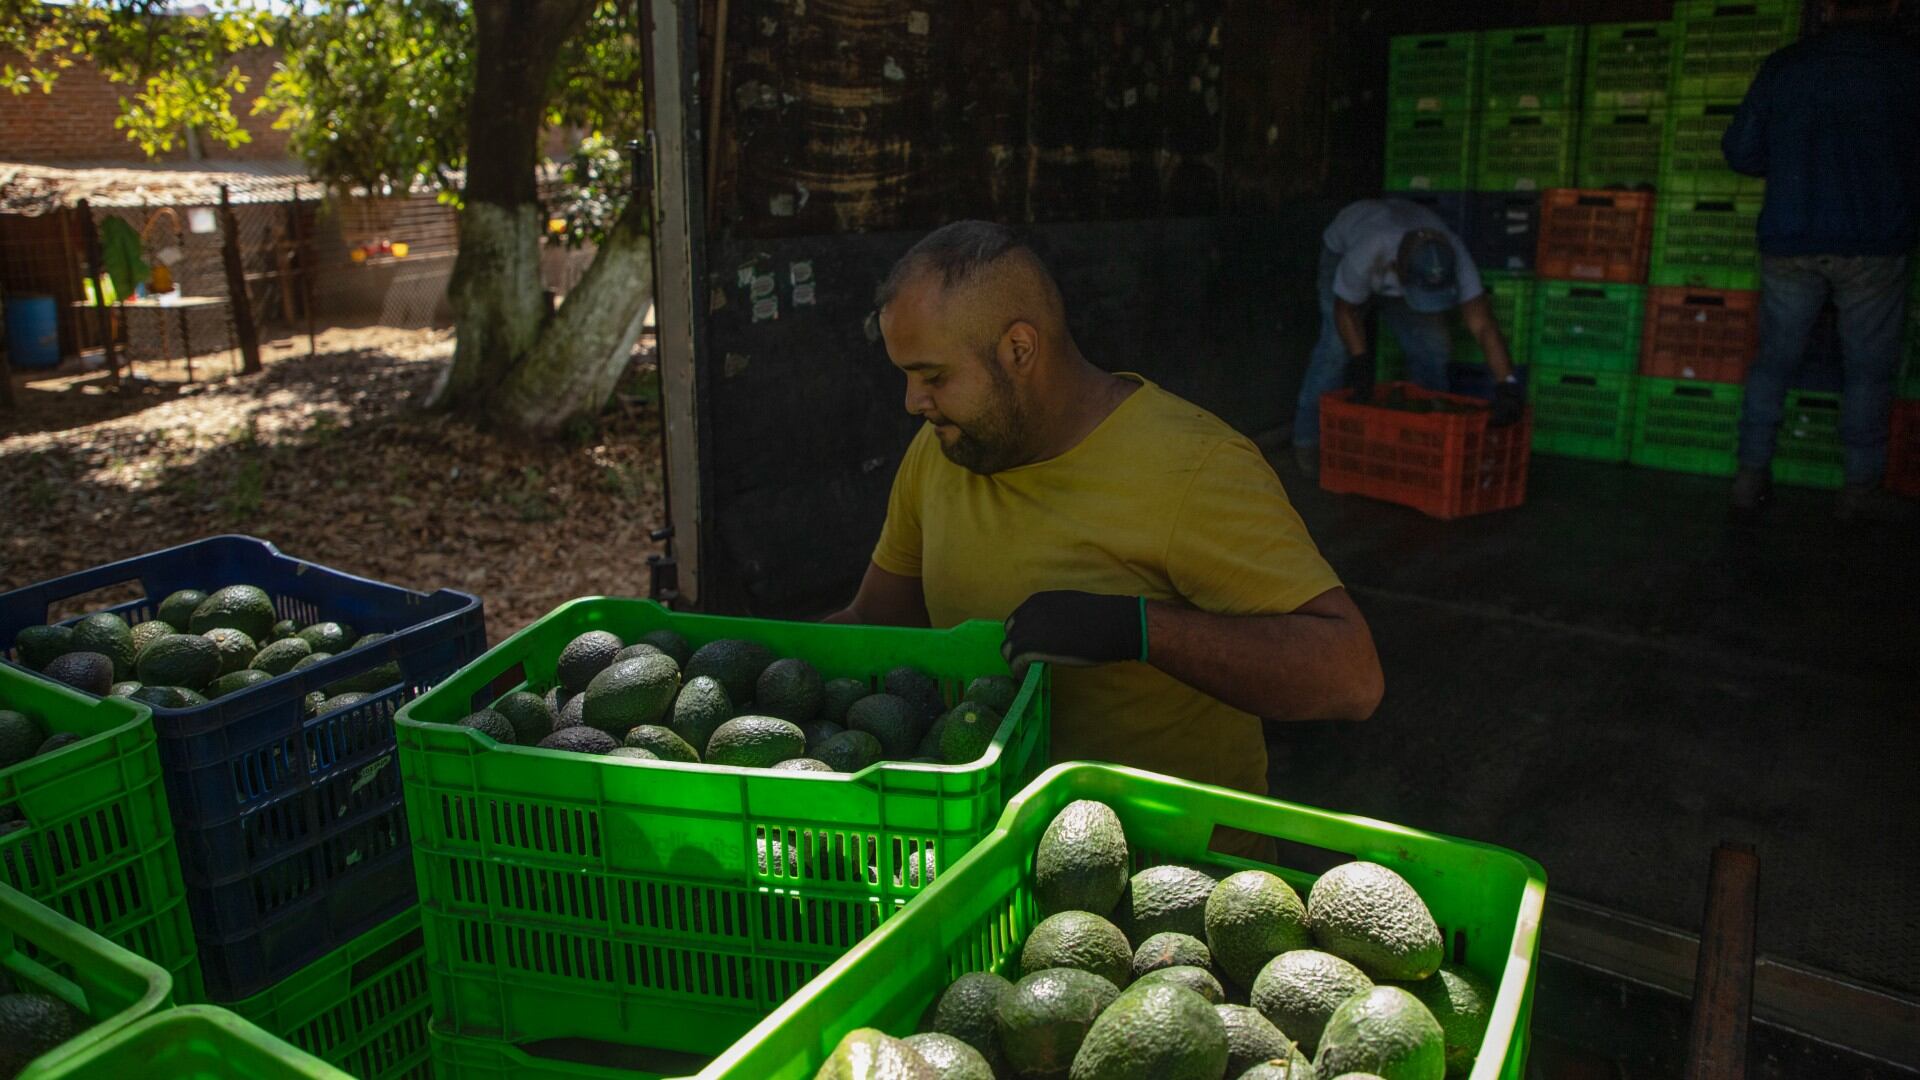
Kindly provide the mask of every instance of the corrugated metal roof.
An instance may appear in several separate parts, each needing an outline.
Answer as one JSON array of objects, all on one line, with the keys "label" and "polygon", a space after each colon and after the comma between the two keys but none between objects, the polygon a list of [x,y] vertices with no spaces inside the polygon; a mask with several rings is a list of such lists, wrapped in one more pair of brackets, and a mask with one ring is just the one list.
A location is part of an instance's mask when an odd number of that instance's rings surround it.
[{"label": "corrugated metal roof", "polygon": [[20,163],[0,161],[0,212],[34,215],[73,205],[85,198],[95,207],[115,207],[203,205],[218,203],[221,185],[227,186],[233,203],[281,202],[290,198],[292,184],[315,185],[297,161],[273,161],[143,165],[75,163]]}]

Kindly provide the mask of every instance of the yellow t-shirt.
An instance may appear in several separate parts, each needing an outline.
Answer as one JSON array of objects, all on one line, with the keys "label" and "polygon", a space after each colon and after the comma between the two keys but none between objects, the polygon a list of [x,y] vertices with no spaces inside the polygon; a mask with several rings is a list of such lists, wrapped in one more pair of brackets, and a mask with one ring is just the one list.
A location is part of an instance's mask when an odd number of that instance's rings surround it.
[{"label": "yellow t-shirt", "polygon": [[[1313,543],[1275,474],[1254,445],[1211,414],[1134,375],[1123,375],[1143,384],[1077,446],[1050,460],[982,476],[946,460],[930,425],[917,434],[896,474],[886,522],[872,560],[884,571],[921,579],[931,624],[940,629],[974,617],[1001,621],[1034,592],[1057,589],[1181,601],[1205,611],[1237,615],[1287,613],[1340,583]],[[1257,793],[1267,792],[1265,742],[1257,720],[1138,661],[1095,667],[1054,669],[1053,753],[1056,760],[1103,760]]]}]

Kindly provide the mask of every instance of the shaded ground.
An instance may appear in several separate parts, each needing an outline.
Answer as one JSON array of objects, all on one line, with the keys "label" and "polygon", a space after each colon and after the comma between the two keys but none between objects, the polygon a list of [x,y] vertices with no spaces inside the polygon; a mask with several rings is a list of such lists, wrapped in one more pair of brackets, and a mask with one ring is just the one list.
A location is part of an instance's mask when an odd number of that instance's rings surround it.
[{"label": "shaded ground", "polygon": [[0,413],[0,502],[8,525],[0,532],[0,591],[213,534],[238,531],[271,540],[285,552],[350,572],[423,590],[456,587],[484,596],[490,638],[496,641],[569,599],[590,594],[645,595],[647,532],[661,520],[658,419],[650,365],[638,364],[598,430],[530,446],[419,407],[453,350],[450,331],[368,327],[324,330],[311,358],[304,337],[267,349],[267,371],[252,377],[227,376],[224,359],[196,361],[203,381],[187,385],[181,365],[140,365],[145,381],[114,391],[105,374],[63,371],[47,378],[14,378],[18,409]]}]

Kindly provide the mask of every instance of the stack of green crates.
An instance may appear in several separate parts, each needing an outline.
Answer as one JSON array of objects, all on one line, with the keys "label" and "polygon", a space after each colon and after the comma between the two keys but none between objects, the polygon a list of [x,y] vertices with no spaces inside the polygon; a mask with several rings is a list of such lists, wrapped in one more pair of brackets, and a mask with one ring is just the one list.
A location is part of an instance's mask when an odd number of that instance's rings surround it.
[{"label": "stack of green crates", "polygon": [[1543,453],[1615,462],[1628,458],[1638,378],[1635,372],[1644,318],[1645,288],[1639,285],[1543,280],[1536,284],[1532,328],[1534,369],[1529,380],[1529,393],[1534,407],[1533,448]]},{"label": "stack of green crates", "polygon": [[1537,191],[1573,183],[1581,64],[1585,40],[1582,26],[1489,30],[1482,35],[1481,115],[1474,188],[1481,191]]},{"label": "stack of green crates", "polygon": [[1395,37],[1390,44],[1389,98],[1390,110],[1386,150],[1386,191],[1458,191],[1472,186],[1480,48],[1479,35],[1465,32]]},{"label": "stack of green crates", "polygon": [[1740,99],[1767,56],[1797,38],[1801,21],[1801,0],[1676,0],[1674,20],[1679,30],[1670,100],[1720,101]]},{"label": "stack of green crates", "polygon": [[1677,32],[1671,22],[1642,22],[1599,25],[1588,29],[1582,113],[1579,120],[1577,186],[1587,189],[1651,186],[1658,182],[1660,154],[1667,122],[1667,99]]}]

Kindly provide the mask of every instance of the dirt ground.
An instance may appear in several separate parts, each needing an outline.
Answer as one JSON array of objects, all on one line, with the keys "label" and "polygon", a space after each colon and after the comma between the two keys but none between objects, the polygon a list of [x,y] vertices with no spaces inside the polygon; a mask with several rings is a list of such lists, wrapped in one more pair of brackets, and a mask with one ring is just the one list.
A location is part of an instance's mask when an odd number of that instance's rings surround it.
[{"label": "dirt ground", "polygon": [[305,336],[275,341],[264,348],[265,371],[255,376],[230,375],[230,357],[199,358],[193,384],[181,364],[139,364],[140,380],[115,390],[105,372],[84,372],[73,364],[51,373],[13,373],[17,407],[0,418],[0,591],[214,534],[239,532],[272,541],[285,553],[418,590],[455,587],[483,598],[490,638],[496,642],[568,599],[586,595],[646,595],[649,531],[662,522],[659,421],[651,364],[638,362],[596,431],[530,444],[422,408],[422,401],[453,354],[451,331],[342,326],[321,331],[312,357]]}]

